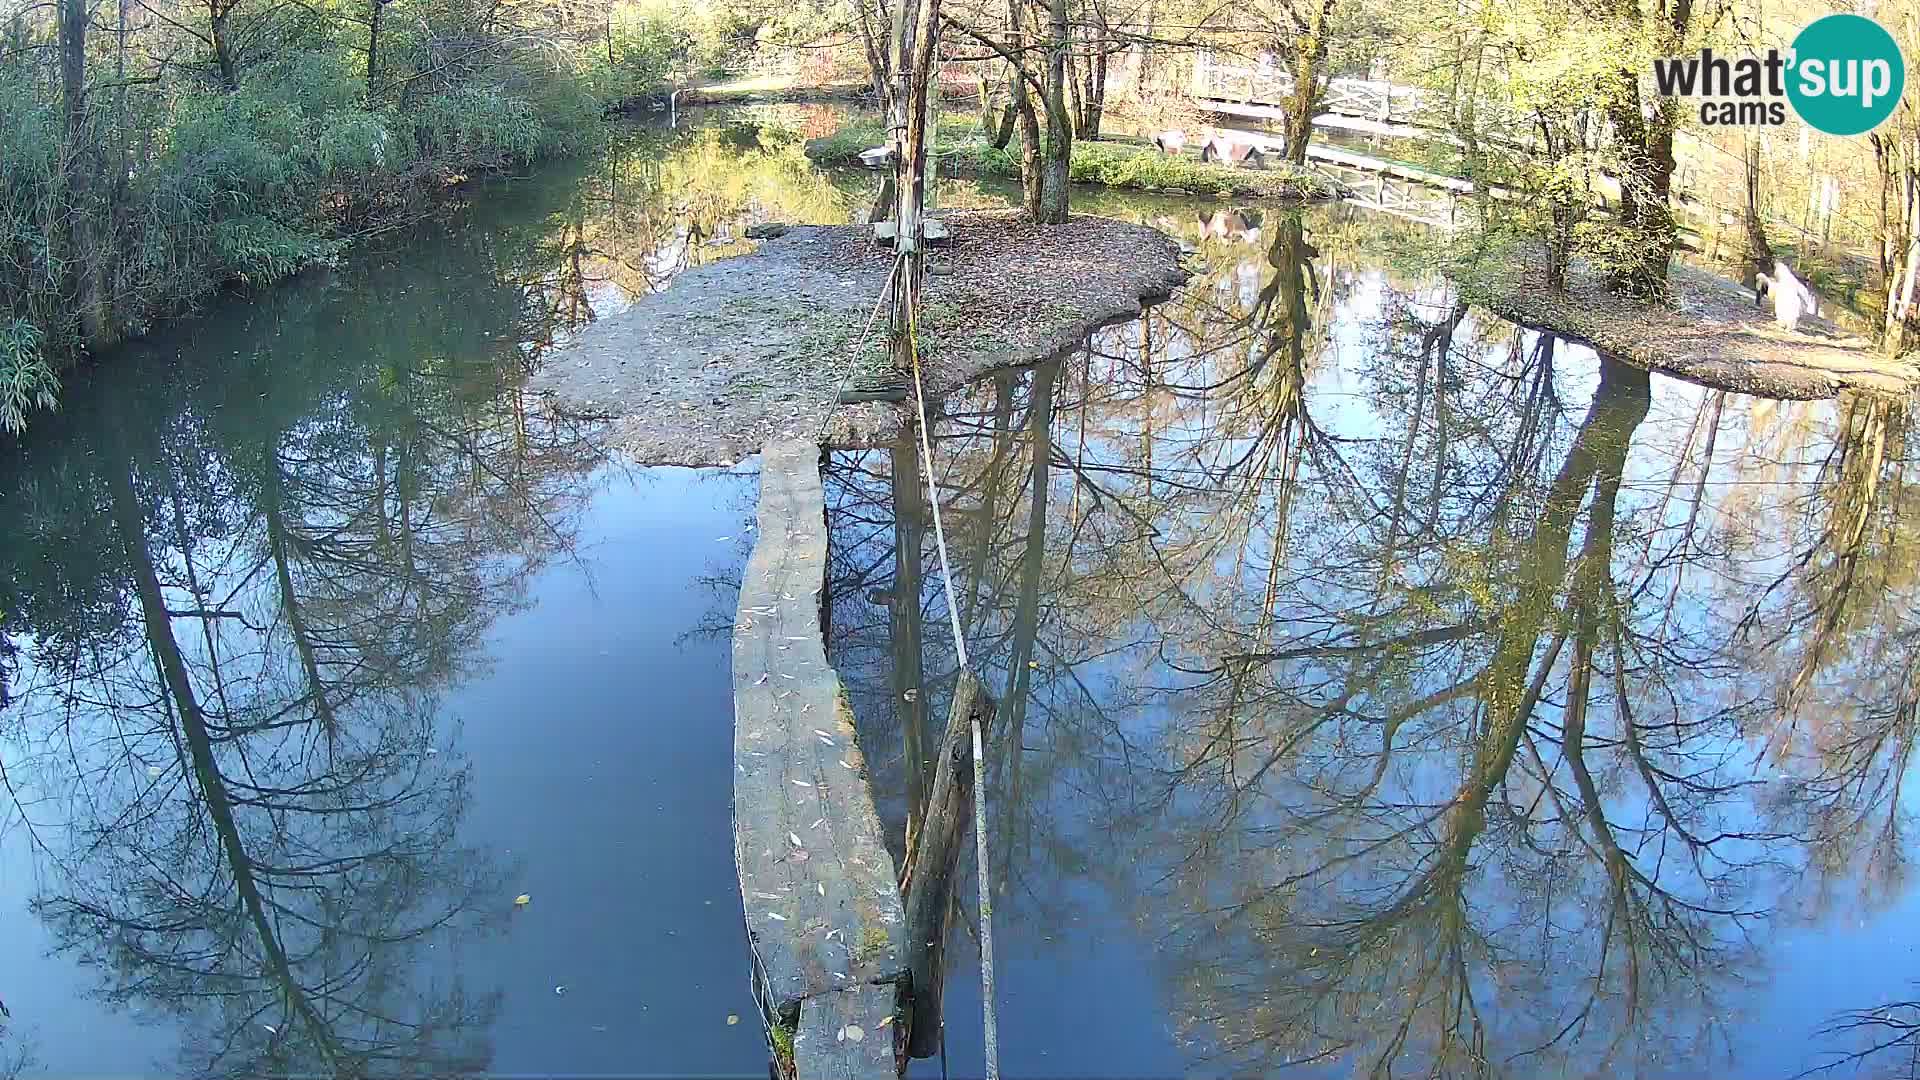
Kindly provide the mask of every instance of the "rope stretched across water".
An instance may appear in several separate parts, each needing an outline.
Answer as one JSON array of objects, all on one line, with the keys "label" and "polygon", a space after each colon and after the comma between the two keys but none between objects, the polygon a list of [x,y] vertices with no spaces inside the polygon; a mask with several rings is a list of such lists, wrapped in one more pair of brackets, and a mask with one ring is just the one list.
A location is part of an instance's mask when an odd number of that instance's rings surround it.
[{"label": "rope stretched across water", "polygon": [[[977,710],[969,710],[974,776],[974,831],[976,851],[981,951],[984,1053],[986,1080],[999,1080],[990,876],[985,811],[986,788],[982,728]],[[907,343],[912,363],[919,442],[931,506],[941,573],[956,654],[962,674],[970,666],[953,585],[938,493],[936,474],[928,434],[928,423],[916,334],[916,311],[908,310]]]},{"label": "rope stretched across water", "polygon": [[[976,851],[980,924],[984,1057],[987,1080],[999,1080],[993,940],[991,921],[990,876],[984,804],[986,788],[982,729],[977,713],[969,711],[974,777],[974,831]],[[928,424],[917,342],[917,311],[908,308],[907,339],[912,368],[919,448],[927,481],[942,579],[957,659],[962,673],[968,669],[969,662],[950,570],[950,563],[938,496],[937,480],[928,433]],[[855,349],[855,356],[863,347],[908,255],[904,249],[898,250],[876,306]]]}]

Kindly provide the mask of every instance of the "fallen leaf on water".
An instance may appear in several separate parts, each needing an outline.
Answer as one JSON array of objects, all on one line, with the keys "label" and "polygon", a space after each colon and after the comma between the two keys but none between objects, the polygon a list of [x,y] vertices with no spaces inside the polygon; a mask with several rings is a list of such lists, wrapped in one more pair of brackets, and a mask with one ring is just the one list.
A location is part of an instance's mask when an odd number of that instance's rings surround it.
[{"label": "fallen leaf on water", "polygon": [[1028,667],[1031,669],[1038,669],[1039,665],[1036,660],[1030,660],[1028,663]]},{"label": "fallen leaf on water", "polygon": [[736,1014],[728,1014],[726,1018],[726,1024],[730,1026],[738,1025],[740,1017]]},{"label": "fallen leaf on water", "polygon": [[523,907],[529,905],[531,901],[531,895],[524,893],[515,897],[513,902],[516,907]]},{"label": "fallen leaf on water", "polygon": [[792,862],[803,862],[808,861],[810,857],[810,853],[804,849],[800,849],[793,852],[790,857]]},{"label": "fallen leaf on water", "polygon": [[790,840],[795,847],[802,847],[803,843],[796,833],[790,831],[789,836]]},{"label": "fallen leaf on water", "polygon": [[557,995],[563,995],[567,990],[566,985],[563,984],[554,986],[554,993]]},{"label": "fallen leaf on water", "polygon": [[820,896],[824,897],[827,894],[823,883],[817,883],[816,887]]},{"label": "fallen leaf on water", "polygon": [[808,782],[796,779],[791,782],[797,786],[805,788],[810,788],[814,785]]},{"label": "fallen leaf on water", "polygon": [[856,1025],[847,1025],[843,1030],[844,1037],[848,1041],[859,1042],[863,1040],[865,1035],[865,1030]]},{"label": "fallen leaf on water", "polygon": [[787,921],[787,917],[778,913],[770,912],[767,913],[769,918],[775,921],[783,922]]},{"label": "fallen leaf on water", "polygon": [[884,1028],[888,1026],[893,1022],[894,1018],[890,1013],[878,1022],[877,1027]]}]

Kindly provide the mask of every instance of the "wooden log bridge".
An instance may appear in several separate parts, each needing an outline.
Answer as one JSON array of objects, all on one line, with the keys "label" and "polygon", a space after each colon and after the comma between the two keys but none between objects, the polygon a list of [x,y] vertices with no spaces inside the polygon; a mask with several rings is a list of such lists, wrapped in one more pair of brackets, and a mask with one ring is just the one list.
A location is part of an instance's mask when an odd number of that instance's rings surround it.
[{"label": "wooden log bridge", "polygon": [[826,526],[818,444],[784,439],[763,449],[756,540],[742,583],[732,645],[735,711],[734,848],[752,960],[754,987],[775,1062],[784,1077],[806,1080],[877,1080],[902,1074],[910,1044],[916,1057],[938,1052],[941,962],[957,856],[968,833],[972,775],[967,710],[992,708],[991,700],[970,674],[963,679],[939,760],[926,818],[908,861],[918,881],[911,927],[892,858],[887,851],[842,684],[825,657],[819,601],[826,565]]},{"label": "wooden log bridge", "polygon": [[735,715],[734,844],[756,990],[776,1062],[787,1077],[887,1079],[897,1075],[894,1044],[898,984],[905,976],[903,904],[854,736],[853,719],[838,677],[826,661],[818,601],[826,566],[826,523],[817,444],[782,440],[763,450],[756,541],[742,583],[732,644]]}]

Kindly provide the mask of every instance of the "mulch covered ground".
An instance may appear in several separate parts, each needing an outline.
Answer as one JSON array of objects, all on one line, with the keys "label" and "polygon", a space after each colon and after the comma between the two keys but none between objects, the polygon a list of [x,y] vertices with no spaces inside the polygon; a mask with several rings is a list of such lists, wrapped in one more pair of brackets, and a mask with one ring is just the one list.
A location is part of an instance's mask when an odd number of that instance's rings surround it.
[{"label": "mulch covered ground", "polygon": [[[763,243],[754,253],[683,273],[665,290],[591,326],[570,346],[552,355],[533,383],[562,412],[606,418],[614,444],[645,464],[733,464],[775,437],[817,438],[841,445],[886,440],[900,430],[905,414],[898,405],[837,405],[841,390],[888,380],[884,315],[866,332],[893,261],[893,251],[874,245],[867,226],[804,227]],[[1145,226],[1079,215],[1059,226],[1035,226],[1009,211],[944,214],[953,243],[932,253],[918,331],[931,395],[938,395],[994,369],[1040,361],[1082,342],[1093,327],[1139,312],[1143,300],[1164,296],[1185,279],[1178,242]]]},{"label": "mulch covered ground", "polygon": [[1505,318],[1584,341],[1627,362],[1720,389],[1786,399],[1829,398],[1848,388],[1903,394],[1920,382],[1920,369],[1909,356],[1896,359],[1881,356],[1869,340],[1847,335],[1826,319],[1803,318],[1797,331],[1786,332],[1774,324],[1771,307],[1756,309],[1753,294],[1738,283],[1678,264],[1669,271],[1675,299],[1671,306],[1641,303],[1607,292],[1595,276],[1575,269],[1567,293],[1552,293],[1537,274],[1515,271],[1495,283],[1487,306]]}]

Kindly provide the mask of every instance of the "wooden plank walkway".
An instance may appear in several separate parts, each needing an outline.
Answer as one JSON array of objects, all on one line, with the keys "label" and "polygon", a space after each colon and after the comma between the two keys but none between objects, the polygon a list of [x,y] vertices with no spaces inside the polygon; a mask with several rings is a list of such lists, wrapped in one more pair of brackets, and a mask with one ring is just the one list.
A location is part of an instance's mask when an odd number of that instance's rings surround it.
[{"label": "wooden plank walkway", "polygon": [[736,862],[754,967],[755,986],[777,1060],[790,1045],[792,1057],[779,1063],[799,1080],[895,1077],[896,987],[903,976],[903,906],[840,680],[825,658],[819,604],[826,564],[826,522],[817,443],[782,439],[763,450],[756,541],[741,587],[732,651],[735,712],[734,824]]}]

